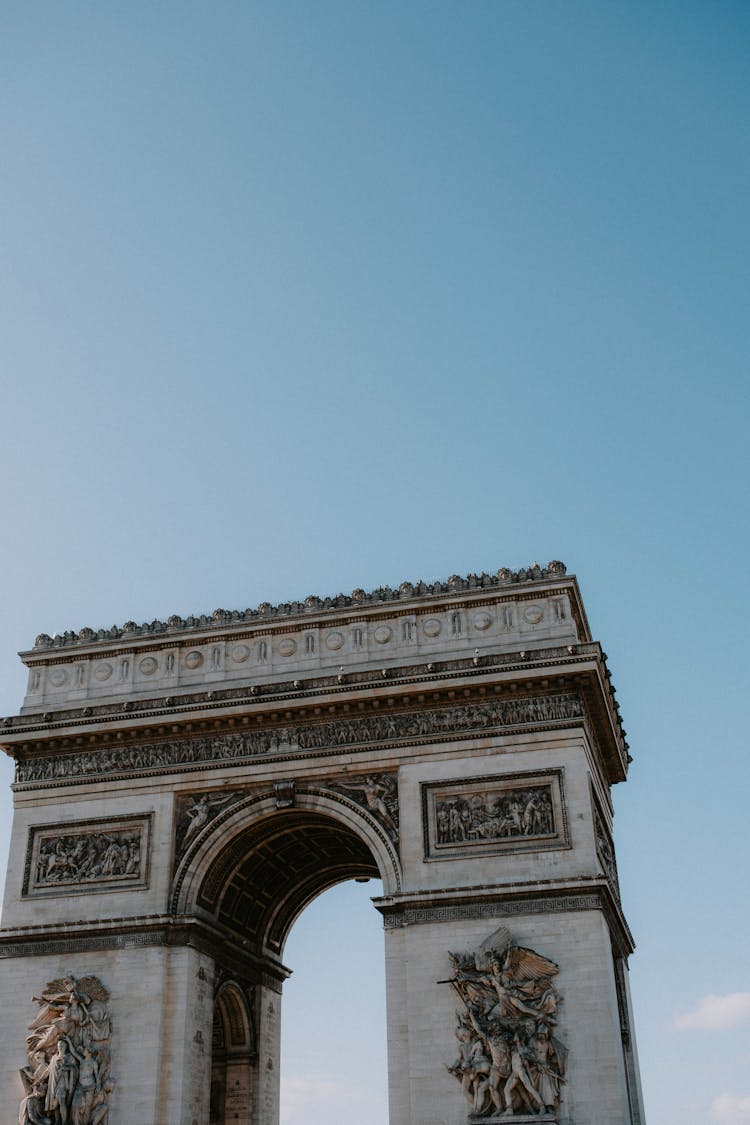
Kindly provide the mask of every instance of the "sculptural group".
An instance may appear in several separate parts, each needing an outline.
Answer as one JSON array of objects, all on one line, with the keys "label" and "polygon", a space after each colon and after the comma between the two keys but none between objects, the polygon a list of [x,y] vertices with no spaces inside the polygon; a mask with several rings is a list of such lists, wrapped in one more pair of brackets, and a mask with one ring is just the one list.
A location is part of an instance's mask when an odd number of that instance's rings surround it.
[{"label": "sculptural group", "polygon": [[459,1042],[459,1055],[448,1069],[460,1082],[475,1117],[553,1116],[559,1107],[568,1051],[555,1035],[561,998],[551,983],[559,968],[552,961],[512,942],[508,931],[502,927],[474,952],[449,954],[455,975],[449,981],[465,1008],[457,1014],[456,1036]]},{"label": "sculptural group", "polygon": [[31,1034],[27,1038],[28,1064],[19,1070],[25,1093],[19,1108],[18,1125],[107,1125],[110,1095],[116,1084],[110,1073],[111,1016],[108,991],[97,977],[89,976],[77,980],[72,974],[48,983],[41,996],[32,998],[41,1006],[29,1029]]}]

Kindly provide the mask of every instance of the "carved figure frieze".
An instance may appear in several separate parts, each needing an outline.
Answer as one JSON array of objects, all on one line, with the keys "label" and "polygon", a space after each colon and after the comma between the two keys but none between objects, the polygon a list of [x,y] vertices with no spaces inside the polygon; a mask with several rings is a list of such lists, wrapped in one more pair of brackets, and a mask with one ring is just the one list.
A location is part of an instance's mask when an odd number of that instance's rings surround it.
[{"label": "carved figure frieze", "polygon": [[205,826],[210,823],[219,812],[240,800],[246,795],[246,790],[234,790],[206,793],[179,795],[176,800],[176,823],[175,864],[199,835]]},{"label": "carved figure frieze", "polygon": [[467,852],[527,849],[567,844],[567,839],[560,770],[552,772],[466,779],[452,783],[429,783],[423,786],[423,809],[425,837],[425,854],[427,858],[453,857]]},{"label": "carved figure frieze", "polygon": [[146,883],[150,829],[150,815],[135,819],[124,820],[109,818],[77,824],[61,824],[31,828],[23,891],[27,895],[143,887]]},{"label": "carved figure frieze", "polygon": [[385,829],[393,843],[398,845],[399,837],[399,809],[397,784],[395,776],[388,774],[376,774],[342,779],[333,779],[326,782],[327,787],[348,797],[367,810],[375,817]]},{"label": "carved figure frieze", "polygon": [[448,954],[454,974],[448,981],[460,1002],[455,1033],[458,1043],[458,1057],[447,1067],[460,1083],[471,1110],[470,1119],[522,1117],[533,1115],[539,1119],[557,1120],[565,1078],[567,1050],[557,1036],[558,1012],[562,999],[552,982],[560,970],[554,962],[530,949],[516,944],[505,927],[499,928],[474,951]]},{"label": "carved figure frieze", "polygon": [[109,991],[96,976],[86,976],[79,979],[69,974],[62,978],[49,982],[39,997],[32,997],[39,1004],[39,1012],[29,1027],[26,1046],[28,1061],[19,1071],[25,1093],[19,1108],[18,1125],[108,1125],[110,1096],[116,1085],[112,1076],[110,1051],[112,1030]]},{"label": "carved figure frieze", "polygon": [[41,756],[16,762],[17,783],[40,783],[149,770],[177,770],[184,765],[214,762],[218,765],[258,756],[305,753],[377,743],[428,740],[514,726],[580,719],[584,714],[582,701],[578,693],[561,693],[548,696],[491,701],[388,714],[379,714],[265,730],[241,732],[131,746],[111,747],[79,753]]}]

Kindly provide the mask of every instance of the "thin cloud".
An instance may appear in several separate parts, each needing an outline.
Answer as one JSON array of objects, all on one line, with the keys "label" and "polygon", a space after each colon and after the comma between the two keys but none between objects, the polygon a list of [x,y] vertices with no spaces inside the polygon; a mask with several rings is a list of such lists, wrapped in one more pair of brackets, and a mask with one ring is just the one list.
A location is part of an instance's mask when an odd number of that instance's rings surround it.
[{"label": "thin cloud", "polygon": [[710,1109],[711,1119],[721,1125],[750,1125],[750,1095],[738,1096],[722,1093],[713,1100]]},{"label": "thin cloud", "polygon": [[737,992],[724,995],[708,994],[701,999],[694,1010],[676,1017],[675,1026],[680,1030],[720,1030],[736,1026],[750,1017],[750,992]]}]

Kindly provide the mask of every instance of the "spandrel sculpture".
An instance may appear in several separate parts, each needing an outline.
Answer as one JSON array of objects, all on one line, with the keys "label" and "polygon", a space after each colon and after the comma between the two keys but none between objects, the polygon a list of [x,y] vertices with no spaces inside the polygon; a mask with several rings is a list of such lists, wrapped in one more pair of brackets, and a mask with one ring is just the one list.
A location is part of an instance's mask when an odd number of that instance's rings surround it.
[{"label": "spandrel sculpture", "polygon": [[97,977],[89,976],[78,979],[70,975],[48,983],[40,997],[32,997],[40,1006],[37,1016],[29,1026],[30,1034],[27,1039],[28,1064],[19,1071],[25,1092],[19,1108],[19,1125],[107,1125],[110,1095],[116,1084],[110,1073],[111,1016],[108,991]]},{"label": "spandrel sculpture", "polygon": [[506,928],[500,928],[475,951],[449,954],[455,974],[449,981],[466,1010],[457,1014],[458,1057],[447,1069],[460,1081],[474,1118],[517,1117],[530,1115],[554,1118],[559,1108],[568,1052],[555,1034],[561,998],[552,984],[559,966],[532,950],[515,944]]}]

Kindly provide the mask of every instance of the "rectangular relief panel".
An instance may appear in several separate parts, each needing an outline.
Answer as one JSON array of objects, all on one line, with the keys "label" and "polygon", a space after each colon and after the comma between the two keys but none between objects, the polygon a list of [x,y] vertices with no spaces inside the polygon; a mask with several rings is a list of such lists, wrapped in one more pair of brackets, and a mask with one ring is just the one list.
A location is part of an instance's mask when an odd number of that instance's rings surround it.
[{"label": "rectangular relief panel", "polygon": [[29,831],[23,889],[23,895],[33,897],[145,888],[148,883],[148,875],[152,813],[141,816],[124,818],[114,817],[37,826],[33,826]]},{"label": "rectangular relief panel", "polygon": [[494,775],[421,784],[425,859],[464,858],[470,855],[491,855],[570,846],[564,800],[562,770],[519,774]]}]

